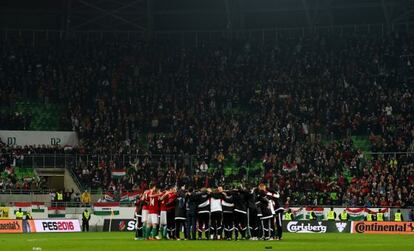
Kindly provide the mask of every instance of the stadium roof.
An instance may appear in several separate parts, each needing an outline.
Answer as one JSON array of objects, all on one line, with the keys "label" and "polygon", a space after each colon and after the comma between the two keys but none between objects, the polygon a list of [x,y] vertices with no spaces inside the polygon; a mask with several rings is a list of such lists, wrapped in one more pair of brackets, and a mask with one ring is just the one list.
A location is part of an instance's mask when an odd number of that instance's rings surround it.
[{"label": "stadium roof", "polygon": [[362,24],[380,24],[389,25],[414,21],[414,1],[410,0],[59,0],[44,0],[38,1],[26,0],[0,1],[0,29],[43,29],[76,31],[89,30],[98,30],[159,31],[208,30],[232,30],[298,27],[327,26]]}]

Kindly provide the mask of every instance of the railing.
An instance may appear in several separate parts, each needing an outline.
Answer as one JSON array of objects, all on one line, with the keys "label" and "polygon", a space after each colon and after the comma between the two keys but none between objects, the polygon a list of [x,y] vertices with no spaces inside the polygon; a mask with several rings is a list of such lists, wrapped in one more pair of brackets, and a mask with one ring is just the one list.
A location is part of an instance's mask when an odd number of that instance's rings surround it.
[{"label": "railing", "polygon": [[[284,28],[280,27],[268,28],[238,29],[192,30],[178,30],[154,31],[152,35],[156,38],[178,40],[182,43],[192,44],[197,46],[204,41],[211,41],[217,39],[239,37],[257,38],[263,42],[277,40],[279,35],[292,34],[304,35],[317,32],[332,32],[336,34],[357,33],[355,32],[368,33],[375,32],[381,34],[386,34],[391,31],[396,31],[413,32],[413,22],[392,23],[388,28],[386,24],[363,24],[337,25],[302,27],[294,27]],[[141,31],[131,30],[118,31],[120,30],[96,30],[72,31],[66,32],[61,30],[41,29],[4,29],[0,31],[0,40],[6,41],[15,37],[25,37],[34,45],[39,41],[43,40],[72,38],[103,39],[107,38],[130,41],[143,40],[146,35]]]},{"label": "railing", "polygon": [[[85,204],[78,201],[63,202],[59,202],[49,201],[48,202],[44,202],[44,206],[49,207],[49,206],[53,206],[72,207],[91,207],[94,203]],[[293,208],[312,208],[316,207],[331,208],[338,208],[349,207],[346,205],[305,205],[297,204],[299,205],[291,204],[293,205],[289,205],[286,207]],[[120,202],[120,206],[123,207],[131,207],[135,206],[134,202]],[[7,203],[7,207],[9,205],[14,205],[15,202],[22,202],[20,201],[11,201]],[[398,209],[402,207],[390,206],[385,206],[388,208],[395,209],[393,208]],[[368,207],[360,206],[353,206],[350,208],[366,208]],[[405,207],[405,209],[414,209],[414,207],[412,206],[407,206],[409,207]]]},{"label": "railing", "polygon": [[[57,206],[62,207],[70,207],[74,208],[79,207],[92,207],[93,205],[93,203],[85,204],[78,201],[63,202],[59,202],[49,201],[48,202],[44,202],[44,206],[47,207],[53,207]],[[3,206],[12,206],[17,202],[23,202],[21,201],[10,201],[6,203],[2,203],[0,200],[0,207]],[[133,207],[136,205],[132,202],[123,202],[119,204],[122,207]],[[35,202],[33,201],[28,201],[31,202]]]},{"label": "railing", "polygon": [[83,185],[79,180],[79,179],[73,170],[73,168],[71,167],[65,166],[67,167],[65,167],[67,171],[68,171],[71,176],[73,180],[76,183],[77,187],[81,190],[79,191],[84,191],[85,189]]},{"label": "railing", "polygon": [[37,195],[48,194],[52,192],[54,190],[50,189],[37,189],[33,190],[27,189],[2,189],[1,191],[0,189],[0,194],[16,194],[33,195]]},{"label": "railing", "polygon": [[[147,155],[137,154],[108,154],[104,155],[82,154],[31,154],[29,155],[25,155],[20,159],[16,159],[16,166],[19,167],[46,168],[66,168],[72,171],[72,169],[82,164],[87,165],[92,164],[97,167],[101,161],[105,161],[107,165],[109,161],[113,161],[118,169],[128,167],[137,160],[141,163],[144,161],[151,162],[160,162],[161,160],[167,164],[177,166],[179,162],[183,165],[193,168],[197,166],[198,162],[196,155],[182,155],[160,154],[151,154]],[[404,155],[409,156],[414,155],[414,152],[366,152],[365,155],[378,156],[378,155],[389,156],[397,156]]]},{"label": "railing", "polygon": [[115,162],[118,169],[130,166],[130,162],[134,162],[135,160],[153,162],[157,162],[161,160],[169,164],[176,165],[181,161],[184,165],[193,166],[195,155],[182,155],[160,154],[151,154],[147,155],[137,154],[107,154],[103,155],[87,154],[32,154],[28,155],[26,154],[21,157],[16,159],[16,166],[19,167],[46,168],[69,168],[69,170],[82,164],[86,164],[87,165],[91,163],[97,167],[102,160],[106,162],[111,161]]}]

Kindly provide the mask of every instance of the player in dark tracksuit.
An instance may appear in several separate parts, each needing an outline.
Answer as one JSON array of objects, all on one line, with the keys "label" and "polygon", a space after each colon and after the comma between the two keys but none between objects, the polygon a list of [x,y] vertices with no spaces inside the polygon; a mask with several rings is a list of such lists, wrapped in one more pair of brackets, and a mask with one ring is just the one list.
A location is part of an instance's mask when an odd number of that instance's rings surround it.
[{"label": "player in dark tracksuit", "polygon": [[196,222],[197,210],[197,204],[198,206],[197,200],[197,196],[196,191],[195,193],[191,187],[186,195],[186,225],[187,235],[188,239],[193,240],[197,239],[196,238],[197,226]]},{"label": "player in dark tracksuit", "polygon": [[166,204],[167,218],[167,230],[168,236],[167,234],[167,239],[171,239],[175,237],[175,212],[177,193],[176,195],[176,190],[175,188],[171,188],[170,191],[171,192],[168,197],[167,200]]},{"label": "player in dark tracksuit", "polygon": [[223,221],[224,235],[225,239],[230,240],[231,240],[234,226],[233,221],[234,223],[234,216],[233,212],[234,208],[234,193],[231,191],[227,192],[225,192],[225,196],[221,203],[222,203],[223,217]]},{"label": "player in dark tracksuit", "polygon": [[180,190],[177,194],[177,197],[175,201],[175,237],[178,241],[180,238],[180,233],[182,228],[184,228],[184,234],[186,240],[188,237],[186,234],[187,232],[185,228],[186,216],[186,207],[185,202],[186,198],[186,194],[184,190]]},{"label": "player in dark tracksuit", "polygon": [[246,238],[247,220],[247,216],[248,202],[249,192],[242,187],[238,188],[240,189],[235,190],[233,195],[234,199],[234,214],[235,236],[236,241],[239,237],[239,233],[241,234],[241,238],[244,239]]},{"label": "player in dark tracksuit", "polygon": [[273,204],[272,204],[274,219],[271,223],[271,229],[274,229],[276,226],[276,232],[273,231],[271,238],[276,238],[277,240],[281,240],[282,236],[282,219],[284,212],[284,208],[282,207],[282,203],[280,199],[280,195],[279,193],[269,189],[267,191],[267,195],[270,200]]},{"label": "player in dark tracksuit", "polygon": [[207,189],[202,189],[202,191],[201,192],[197,194],[197,200],[198,204],[197,208],[198,234],[198,239],[202,239],[202,235],[204,231],[206,239],[210,239],[210,218],[209,220],[210,214],[210,195]]},{"label": "player in dark tracksuit", "polygon": [[276,201],[275,203],[276,197],[275,199],[276,193],[272,190],[266,189],[266,197],[269,201],[269,202],[268,206],[271,212],[273,217],[269,220],[269,237],[271,240],[275,239],[276,234],[275,229],[275,215],[276,217],[275,207]]},{"label": "player in dark tracksuit", "polygon": [[142,206],[144,202],[140,199],[138,198],[135,204],[135,210],[134,215],[136,220],[135,229],[135,240],[138,240],[143,238],[143,232],[142,227],[143,229],[142,216]]},{"label": "player in dark tracksuit", "polygon": [[210,237],[213,239],[221,239],[223,216],[222,201],[224,200],[225,196],[222,187],[217,187],[219,188],[213,190],[215,191],[211,193],[210,200]]},{"label": "player in dark tracksuit", "polygon": [[255,188],[253,193],[255,202],[257,215],[256,220],[257,227],[255,228],[256,230],[256,236],[258,239],[262,238],[264,234],[263,233],[264,229],[263,228],[262,219],[263,215],[262,208],[263,201],[261,200],[261,196],[258,194],[260,193],[258,189],[256,188]]},{"label": "player in dark tracksuit", "polygon": [[253,240],[257,240],[258,234],[258,216],[259,214],[258,209],[256,205],[256,200],[255,191],[253,190],[251,192],[246,193],[247,199],[247,208],[248,212],[247,215],[247,223],[249,235],[249,239]]},{"label": "player in dark tracksuit", "polygon": [[261,238],[267,240],[271,239],[270,238],[271,232],[270,230],[271,220],[273,220],[273,214],[271,210],[271,200],[268,199],[266,190],[263,190],[262,186],[259,186],[259,189],[257,193],[257,197],[256,199],[259,204],[261,210],[262,216],[260,217],[262,228],[262,233]]}]

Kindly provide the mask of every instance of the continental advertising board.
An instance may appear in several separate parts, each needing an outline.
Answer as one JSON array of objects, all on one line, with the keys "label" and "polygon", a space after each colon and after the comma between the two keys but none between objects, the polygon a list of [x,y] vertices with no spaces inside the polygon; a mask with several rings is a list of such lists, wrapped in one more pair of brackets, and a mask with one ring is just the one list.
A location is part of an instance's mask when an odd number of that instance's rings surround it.
[{"label": "continental advertising board", "polygon": [[414,222],[378,222],[358,221],[352,222],[351,233],[364,234],[414,234]]},{"label": "continental advertising board", "polygon": [[79,232],[81,231],[80,227],[79,220],[75,219],[58,219],[54,220],[0,220],[0,233],[14,233],[45,232]]}]

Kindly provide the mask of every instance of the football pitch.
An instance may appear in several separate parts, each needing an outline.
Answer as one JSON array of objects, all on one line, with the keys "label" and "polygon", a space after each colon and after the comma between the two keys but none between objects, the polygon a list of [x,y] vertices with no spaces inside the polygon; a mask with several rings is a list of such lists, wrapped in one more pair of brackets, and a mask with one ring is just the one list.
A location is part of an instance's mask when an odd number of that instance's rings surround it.
[{"label": "football pitch", "polygon": [[205,250],[211,250],[215,251],[222,250],[252,251],[257,250],[279,250],[283,251],[294,250],[342,250],[347,251],[366,250],[373,250],[377,251],[384,250],[414,250],[414,235],[363,235],[334,233],[322,234],[284,234],[284,239],[281,241],[208,241],[204,240],[196,241],[134,241],[132,233],[119,232],[113,233],[102,233],[92,232],[90,233],[47,233],[27,234],[4,234],[0,235],[0,244],[1,250],[8,251],[32,251],[34,247],[40,247],[42,251],[105,251],[120,250],[124,251],[135,250],[156,251],[160,250],[164,251]]}]

